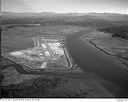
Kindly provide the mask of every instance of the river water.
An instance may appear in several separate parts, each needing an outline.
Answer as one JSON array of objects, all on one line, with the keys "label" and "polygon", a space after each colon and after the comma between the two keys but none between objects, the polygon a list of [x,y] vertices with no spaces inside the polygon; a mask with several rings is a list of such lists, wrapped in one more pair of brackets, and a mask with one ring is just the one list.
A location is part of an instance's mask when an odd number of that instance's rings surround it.
[{"label": "river water", "polygon": [[107,55],[103,52],[96,48],[91,44],[87,41],[83,41],[80,37],[81,36],[86,33],[84,32],[86,31],[82,31],[68,36],[66,40],[66,45],[70,53],[70,54],[74,60],[83,71],[90,71],[105,79],[114,83],[118,85],[122,88],[128,91],[128,70],[126,69],[121,65],[115,61],[113,60],[111,56]]}]

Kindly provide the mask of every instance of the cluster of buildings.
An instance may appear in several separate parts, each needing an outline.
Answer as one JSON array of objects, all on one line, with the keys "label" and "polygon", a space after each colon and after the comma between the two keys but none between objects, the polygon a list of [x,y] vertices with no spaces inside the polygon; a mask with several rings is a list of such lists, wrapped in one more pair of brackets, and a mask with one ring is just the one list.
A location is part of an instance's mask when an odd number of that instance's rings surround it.
[{"label": "cluster of buildings", "polygon": [[36,37],[34,38],[33,39],[34,45],[37,49],[41,51],[43,55],[46,55],[44,56],[48,59],[55,60],[59,57],[63,55],[64,55],[64,53],[63,49],[64,43],[62,39],[61,40],[53,39],[46,39],[42,37]]},{"label": "cluster of buildings", "polygon": [[36,68],[40,68],[44,69],[50,65],[62,66],[64,67],[68,66],[68,65],[70,61],[69,60],[68,62],[69,58],[64,47],[64,43],[63,39],[49,39],[42,37],[35,37],[32,39],[34,43],[34,47],[32,48],[26,49],[28,50],[23,50],[12,52],[9,54],[12,56],[18,59],[19,59],[19,63],[20,61],[22,62],[26,65],[28,65],[32,66]]}]

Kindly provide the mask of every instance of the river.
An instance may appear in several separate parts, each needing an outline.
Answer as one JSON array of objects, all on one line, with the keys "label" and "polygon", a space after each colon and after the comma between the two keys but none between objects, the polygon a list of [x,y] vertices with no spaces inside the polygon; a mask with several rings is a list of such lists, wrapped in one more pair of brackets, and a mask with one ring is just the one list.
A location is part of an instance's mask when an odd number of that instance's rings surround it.
[{"label": "river", "polygon": [[86,33],[86,31],[82,31],[68,36],[66,40],[66,45],[68,49],[70,54],[74,60],[83,71],[90,71],[107,80],[111,82],[116,84],[125,90],[127,90],[128,92],[128,70],[123,67],[125,66],[123,66],[118,63],[110,56],[101,51],[95,47],[87,41],[83,41],[80,37],[84,34]]}]

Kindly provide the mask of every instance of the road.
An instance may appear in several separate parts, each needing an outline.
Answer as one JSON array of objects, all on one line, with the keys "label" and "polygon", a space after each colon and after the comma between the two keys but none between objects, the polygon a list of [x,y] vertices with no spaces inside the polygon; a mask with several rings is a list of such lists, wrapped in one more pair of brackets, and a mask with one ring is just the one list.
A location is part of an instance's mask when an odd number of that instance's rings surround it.
[{"label": "road", "polygon": [[111,82],[128,91],[128,69],[127,69],[123,66],[118,63],[110,56],[106,54],[100,50],[95,47],[87,41],[83,41],[80,37],[87,32],[84,31],[80,31],[82,32],[78,32],[69,36],[66,41],[66,45],[69,51],[69,52],[74,60],[82,70],[86,72],[86,71],[90,71],[107,80]]}]

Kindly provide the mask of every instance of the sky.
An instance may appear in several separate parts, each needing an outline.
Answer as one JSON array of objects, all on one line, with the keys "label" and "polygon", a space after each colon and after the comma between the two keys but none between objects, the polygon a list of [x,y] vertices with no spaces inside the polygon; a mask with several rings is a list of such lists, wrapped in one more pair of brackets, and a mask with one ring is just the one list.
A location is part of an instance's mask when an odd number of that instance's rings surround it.
[{"label": "sky", "polygon": [[36,13],[43,12],[48,12],[65,13],[86,13],[91,12],[102,13],[106,12],[107,13],[115,13],[128,14],[128,0],[1,0],[1,11],[11,12],[15,12],[19,13],[24,12],[32,12]]}]

